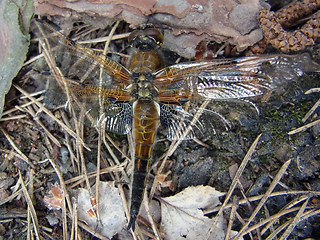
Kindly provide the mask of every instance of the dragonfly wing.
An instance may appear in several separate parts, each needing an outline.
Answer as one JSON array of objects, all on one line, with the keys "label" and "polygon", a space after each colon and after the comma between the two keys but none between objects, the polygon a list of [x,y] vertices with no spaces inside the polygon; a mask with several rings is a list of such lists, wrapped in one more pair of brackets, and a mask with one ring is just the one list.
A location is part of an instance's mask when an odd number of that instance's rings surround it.
[{"label": "dragonfly wing", "polygon": [[124,90],[115,89],[100,87],[93,85],[79,84],[78,82],[68,79],[64,78],[65,87],[70,93],[70,98],[74,101],[73,107],[78,110],[85,109],[87,116],[93,125],[96,125],[101,120],[105,125],[106,130],[112,132],[119,134],[127,134],[131,127],[132,123],[132,105],[130,102],[131,98],[132,98],[130,94]]},{"label": "dragonfly wing", "polygon": [[41,44],[42,48],[45,48],[52,58],[46,58],[51,71],[53,74],[57,74],[53,68],[58,67],[61,71],[64,77],[82,82],[89,81],[91,85],[113,86],[113,88],[124,88],[131,83],[130,76],[130,71],[120,64],[108,57],[98,53],[95,51],[67,38],[59,32],[56,26],[48,23],[35,21],[32,26],[37,38]]},{"label": "dragonfly wing", "polygon": [[131,103],[127,103],[125,104],[115,104],[106,106],[105,111],[106,115],[103,120],[104,123],[107,131],[113,132],[117,134],[126,134],[131,130],[132,124],[133,114],[132,109],[132,105]]},{"label": "dragonfly wing", "polygon": [[[98,54],[94,51],[79,44],[67,38],[58,31],[54,26],[44,22],[40,23],[36,22],[34,26],[36,34],[41,45],[48,65],[51,73],[50,79],[55,78],[58,85],[65,92],[68,97],[68,102],[73,104],[73,108],[77,111],[85,111],[90,123],[95,125],[99,121],[104,121],[107,131],[111,131],[120,134],[125,134],[130,130],[132,119],[132,106],[128,103],[132,97],[127,91],[123,90],[131,83],[130,72],[120,64],[105,56]],[[57,89],[52,90],[61,94],[61,90]]]},{"label": "dragonfly wing", "polygon": [[[185,102],[190,102],[195,105],[199,105],[202,99],[213,100],[239,100],[251,97],[259,96],[268,91],[285,87],[287,82],[303,74],[303,72],[316,71],[320,69],[319,65],[313,61],[308,54],[302,54],[293,56],[285,55],[259,56],[246,57],[234,59],[228,59],[216,60],[208,62],[201,62],[181,63],[161,70],[156,73],[155,84],[159,90],[160,96],[160,100],[163,105],[162,110],[163,114],[160,118],[162,125],[169,129],[168,137],[171,139],[181,139],[182,134],[186,129],[193,116],[190,110],[188,115],[180,110]],[[191,139],[195,132],[202,129],[201,119],[195,123],[189,136]],[[180,126],[180,120],[185,118],[186,122]],[[227,123],[225,119],[221,118],[223,122]]]},{"label": "dragonfly wing", "polygon": [[[237,99],[258,96],[269,90],[282,87],[289,81],[303,74],[303,72],[314,71],[319,71],[320,68],[318,64],[312,61],[311,57],[307,54],[302,54],[298,55],[274,55],[245,57],[234,59],[229,59],[206,62],[185,63],[177,64],[159,71],[156,75],[155,85],[160,89],[160,94],[167,96],[172,89],[179,87],[180,90],[176,91],[175,95],[196,97],[198,96],[214,100]],[[169,85],[165,90],[164,85]]]},{"label": "dragonfly wing", "polygon": [[[168,132],[166,137],[170,140],[186,140],[193,139],[195,136],[195,130],[196,128],[201,131],[202,130],[201,125],[202,124],[197,124],[197,127],[195,128],[191,126],[189,130],[188,129],[193,117],[193,114],[191,114],[183,109],[181,106],[165,104],[160,103],[160,122],[162,127],[166,128]],[[189,133],[185,134],[187,130],[188,132]]]}]

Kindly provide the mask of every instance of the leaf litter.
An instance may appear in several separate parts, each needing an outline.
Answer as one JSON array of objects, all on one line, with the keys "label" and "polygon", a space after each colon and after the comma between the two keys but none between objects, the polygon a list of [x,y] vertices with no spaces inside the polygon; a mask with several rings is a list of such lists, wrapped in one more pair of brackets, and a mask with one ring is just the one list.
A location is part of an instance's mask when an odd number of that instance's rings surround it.
[{"label": "leaf litter", "polygon": [[[170,240],[173,239],[204,239],[214,221],[214,219],[204,216],[203,209],[212,208],[221,204],[219,197],[224,196],[224,193],[222,193],[209,186],[198,186],[194,187],[188,187],[181,192],[173,196],[164,198],[161,199],[161,218],[162,216],[161,227],[166,234],[166,239]],[[217,225],[215,232],[211,235],[209,239],[225,239],[226,231],[225,233],[226,224],[221,218]],[[232,232],[232,237],[236,233]]]},{"label": "leaf litter", "polygon": [[[90,172],[86,171],[85,157],[83,153],[94,148],[84,140],[82,130],[86,127],[74,128],[68,119],[64,118],[64,111],[58,110],[54,112],[46,107],[41,103],[42,99],[29,93],[24,89],[16,85],[16,89],[22,92],[23,97],[17,107],[5,112],[9,117],[6,121],[11,123],[10,128],[3,124],[2,131],[1,155],[4,160],[1,164],[1,170],[8,172],[15,178],[17,184],[3,185],[3,190],[9,191],[10,196],[0,200],[1,205],[9,206],[9,210],[3,213],[3,218],[11,222],[18,216],[27,220],[19,226],[27,226],[27,236],[33,235],[37,238],[44,236],[51,240],[56,233],[54,229],[40,221],[43,216],[39,211],[46,211],[41,203],[46,191],[43,191],[50,188],[40,182],[47,178],[52,183],[58,178],[60,182],[61,193],[56,194],[57,199],[61,199],[61,210],[53,210],[59,219],[59,226],[63,228],[60,239],[75,239],[79,235],[88,234],[103,239],[107,239],[102,232],[96,232],[97,218],[104,219],[103,201],[105,196],[100,193],[106,194],[116,193],[117,201],[115,208],[122,212],[121,216],[127,211],[120,208],[122,200],[126,209],[126,192],[118,183],[118,188],[111,190],[113,185],[121,179],[119,172],[124,173],[124,164],[112,163],[111,167],[103,166],[97,175],[97,169]],[[188,224],[194,223],[206,229],[206,239],[211,239],[210,228],[213,233],[218,229],[225,229],[225,217],[230,216],[227,229],[232,230],[231,226],[237,222],[241,222],[242,226],[237,228],[236,240],[248,235],[251,239],[255,235],[268,239],[273,239],[277,234],[282,239],[287,238],[294,228],[299,226],[299,222],[319,216],[318,206],[319,192],[310,190],[284,190],[276,187],[284,186],[282,181],[286,181],[283,177],[288,171],[289,162],[285,162],[279,172],[275,171],[271,173],[273,181],[264,194],[253,196],[246,196],[244,192],[242,198],[233,198],[236,190],[241,189],[240,179],[249,161],[253,159],[254,145],[248,152],[233,179],[231,186],[222,204],[217,201],[221,193],[204,186],[187,188],[186,193],[191,189],[194,193],[198,192],[199,196],[189,195],[176,203],[184,193],[183,191],[169,198],[160,199],[161,204],[162,220],[160,226],[165,229],[166,222],[176,218],[189,219]],[[61,174],[59,168],[50,156],[54,156],[55,142],[67,145],[72,163],[70,169],[65,173]],[[127,153],[117,141],[109,141],[109,136],[102,136],[102,144],[111,151],[113,160],[117,159],[118,153],[128,158]],[[98,204],[94,205],[90,199],[94,198],[95,186],[92,179],[106,173],[112,173],[113,179],[111,183],[99,182],[99,194],[96,198]],[[277,212],[273,213],[267,202],[279,196],[289,196],[293,199]],[[142,239],[146,236],[155,238],[150,229],[150,222],[140,218],[139,222],[141,226],[137,228],[136,236]],[[168,238],[194,236],[182,229],[180,233],[173,229],[164,232]],[[63,129],[57,132],[41,117],[45,114]],[[13,215],[10,208],[13,203],[21,209],[27,209],[27,214]],[[74,192],[79,201],[85,201],[86,207],[82,208],[79,204],[72,200]],[[26,128],[39,132],[42,141],[36,139]],[[34,139],[33,147],[27,148],[26,140],[30,138]],[[242,213],[240,208],[250,209],[249,217]],[[160,230],[156,237],[167,239]],[[171,147],[165,157],[169,158],[173,151]],[[19,174],[13,164],[22,170],[23,175]],[[207,218],[206,214],[218,214],[213,218]],[[89,218],[83,222],[78,221],[82,216]],[[151,194],[160,194],[156,187]],[[68,176],[72,172],[77,172],[75,176]],[[221,236],[236,234],[228,232]],[[261,219],[262,214],[264,220],[256,221],[256,219]],[[190,203],[190,207],[181,203]],[[202,233],[195,229],[197,235]],[[211,201],[217,203],[210,206]],[[39,171],[32,173],[34,168]],[[92,219],[93,225],[88,224]],[[99,155],[105,151],[101,149]],[[86,188],[79,188],[80,184]],[[1,225],[7,227],[6,222]],[[280,226],[279,219],[283,220]],[[38,178],[33,178],[36,173]],[[200,198],[200,203],[195,200]],[[229,216],[228,210],[232,209]],[[16,117],[11,113],[17,113]],[[78,173],[77,169],[83,169]],[[6,234],[12,234],[9,230]],[[75,115],[73,120],[78,119]],[[255,144],[259,143],[257,138]],[[92,216],[90,209],[94,212]],[[26,125],[21,126],[21,122]],[[176,149],[177,145],[172,145]],[[81,189],[78,193],[76,189]],[[212,199],[216,193],[216,198]],[[82,183],[86,182],[87,186]]]}]

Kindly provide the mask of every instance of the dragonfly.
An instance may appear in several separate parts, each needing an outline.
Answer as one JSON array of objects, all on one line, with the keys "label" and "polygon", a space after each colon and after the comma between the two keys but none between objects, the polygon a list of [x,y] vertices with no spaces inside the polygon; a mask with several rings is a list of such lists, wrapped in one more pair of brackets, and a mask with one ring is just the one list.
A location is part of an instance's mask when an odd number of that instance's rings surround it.
[{"label": "dragonfly", "polygon": [[[181,119],[193,117],[184,107],[188,103],[201,102],[207,100],[213,101],[218,100],[247,99],[255,97],[282,86],[305,72],[319,71],[319,66],[307,53],[296,55],[264,55],[205,61],[184,62],[166,66],[161,46],[164,40],[163,32],[151,24],[145,24],[132,31],[128,38],[131,46],[134,50],[129,59],[127,66],[123,65],[110,57],[101,54],[65,36],[55,27],[41,20],[41,32],[44,39],[43,46],[58,55],[62,54],[72,56],[68,58],[62,57],[56,59],[63,77],[58,77],[57,81],[66,92],[75,96],[81,101],[90,103],[91,112],[103,107],[103,114],[99,116],[106,130],[119,134],[127,134],[131,131],[134,141],[134,168],[131,189],[130,218],[127,229],[135,229],[135,224],[143,198],[143,194],[145,190],[149,164],[151,159],[157,132],[160,126],[167,129],[167,138],[170,140],[193,137],[192,133],[188,136],[184,136],[187,125],[181,124]],[[64,45],[64,50],[58,51],[56,46]]]}]

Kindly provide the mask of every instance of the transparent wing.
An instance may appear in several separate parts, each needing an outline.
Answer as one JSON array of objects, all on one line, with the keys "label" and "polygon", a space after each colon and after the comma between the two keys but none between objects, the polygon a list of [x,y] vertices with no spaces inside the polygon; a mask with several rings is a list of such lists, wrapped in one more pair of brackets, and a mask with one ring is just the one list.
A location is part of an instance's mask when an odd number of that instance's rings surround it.
[{"label": "transparent wing", "polygon": [[128,103],[124,104],[118,104],[108,105],[105,109],[106,116],[102,119],[105,124],[107,132],[108,131],[113,132],[119,134],[126,134],[131,130],[132,124],[133,114],[132,109],[132,105],[131,103]]},{"label": "transparent wing", "polygon": [[307,53],[299,55],[273,55],[245,57],[233,59],[218,60],[207,62],[197,62],[177,64],[161,70],[156,73],[155,83],[159,90],[161,102],[181,102],[195,98],[202,97],[214,100],[237,99],[258,96],[269,90],[282,87],[290,80],[303,74],[303,72],[315,71],[319,71],[320,68],[318,64],[312,61],[311,57]]},{"label": "transparent wing", "polygon": [[37,23],[34,27],[38,28],[37,37],[42,46],[44,55],[50,71],[50,79],[58,84],[50,84],[56,88],[50,88],[50,101],[59,101],[60,98],[66,101],[64,97],[59,97],[52,94],[53,91],[61,95],[67,95],[67,102],[74,103],[76,110],[85,109],[90,122],[95,124],[99,121],[105,122],[106,130],[121,134],[126,134],[131,127],[132,115],[132,107],[129,103],[132,97],[128,92],[123,89],[130,84],[130,72],[120,64],[105,56],[98,54],[92,50],[81,45],[65,37],[52,26],[46,23]]},{"label": "transparent wing", "polygon": [[[163,114],[160,116],[161,124],[168,127],[169,131],[168,136],[169,139],[180,139],[193,117],[192,110],[187,114],[183,111],[181,106],[186,102],[191,102],[193,110],[205,99],[210,100],[238,100],[261,95],[267,91],[274,89],[284,88],[289,81],[303,74],[303,72],[315,71],[319,71],[320,67],[317,63],[313,62],[308,54],[302,54],[293,56],[283,55],[261,56],[246,57],[234,59],[226,59],[207,62],[197,62],[177,64],[161,70],[156,73],[155,84],[159,90]],[[195,132],[203,129],[201,117],[193,127],[191,132],[186,139],[192,138]],[[216,117],[220,118],[221,122],[228,124],[226,120],[220,115],[215,112],[208,118]],[[183,124],[180,123],[182,118],[186,120]],[[209,114],[206,114],[207,119]]]},{"label": "transparent wing", "polygon": [[162,127],[167,130],[166,135],[169,140],[188,140],[205,135],[207,135],[208,131],[213,134],[216,134],[216,127],[218,127],[220,132],[221,129],[228,130],[231,126],[227,119],[222,115],[218,112],[211,109],[203,109],[196,105],[191,105],[190,110],[186,111],[182,106],[170,104],[164,104],[160,103],[160,122]]},{"label": "transparent wing", "polygon": [[81,82],[85,80],[88,76],[95,77],[95,79],[91,78],[91,81],[97,81],[101,79],[100,72],[103,71],[102,75],[107,75],[112,77],[105,81],[101,80],[103,86],[109,85],[118,88],[124,88],[131,83],[130,76],[131,75],[130,71],[120,64],[108,57],[98,53],[91,49],[79,44],[60,33],[58,27],[52,24],[37,20],[32,25],[33,31],[38,39],[47,50],[54,55],[54,59],[57,65],[61,70],[65,77],[69,77],[68,74],[76,78]]},{"label": "transparent wing", "polygon": [[195,129],[197,129],[201,132],[203,129],[201,123],[196,124],[196,128],[191,128],[189,133],[185,136],[184,135],[193,118],[193,114],[190,113],[186,111],[180,106],[176,105],[160,104],[160,122],[162,126],[168,130],[167,137],[170,140],[176,140],[181,139],[185,140],[192,139],[195,137]]}]

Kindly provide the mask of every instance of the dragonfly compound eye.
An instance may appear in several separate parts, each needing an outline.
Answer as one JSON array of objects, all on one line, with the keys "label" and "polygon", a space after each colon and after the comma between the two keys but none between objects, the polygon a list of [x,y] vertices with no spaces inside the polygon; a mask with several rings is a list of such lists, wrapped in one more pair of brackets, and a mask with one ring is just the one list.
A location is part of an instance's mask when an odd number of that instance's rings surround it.
[{"label": "dragonfly compound eye", "polygon": [[128,40],[131,44],[131,46],[138,48],[143,51],[152,49],[157,48],[161,46],[163,42],[163,35],[161,31],[155,28],[148,28],[144,29],[138,29],[134,31],[129,35]]}]

